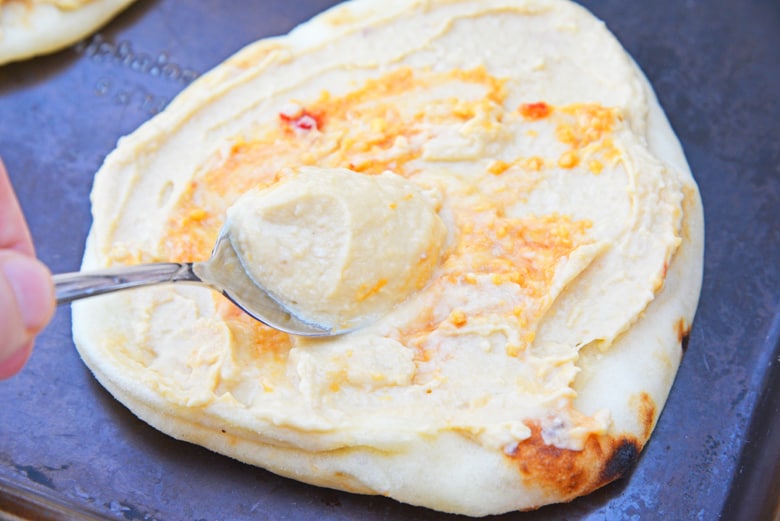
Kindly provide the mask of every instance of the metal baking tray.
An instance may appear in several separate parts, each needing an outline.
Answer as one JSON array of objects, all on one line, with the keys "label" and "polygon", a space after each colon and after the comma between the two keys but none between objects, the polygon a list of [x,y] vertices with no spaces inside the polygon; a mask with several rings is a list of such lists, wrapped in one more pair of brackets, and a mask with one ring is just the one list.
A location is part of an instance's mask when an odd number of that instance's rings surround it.
[{"label": "metal baking tray", "polygon": [[[780,144],[777,119],[780,98],[780,4],[775,0],[661,0],[655,1],[583,0],[616,34],[646,72],[682,142],[703,195],[707,227],[704,283],[701,302],[674,388],[652,438],[631,475],[572,503],[497,517],[505,520],[770,519],[778,512],[780,436]],[[283,519],[288,520],[442,520],[454,517],[376,497],[360,496],[301,484],[165,436],[135,418],[99,386],[80,360],[71,341],[69,309],[63,307],[38,341],[32,359],[20,375],[0,383],[0,517],[42,519],[191,520]],[[0,67],[0,149],[29,221],[40,257],[56,272],[77,270],[90,221],[88,197],[94,173],[118,140],[160,110],[194,78],[253,40],[282,33],[335,3],[330,0],[140,0],[97,34],[58,54]]]}]

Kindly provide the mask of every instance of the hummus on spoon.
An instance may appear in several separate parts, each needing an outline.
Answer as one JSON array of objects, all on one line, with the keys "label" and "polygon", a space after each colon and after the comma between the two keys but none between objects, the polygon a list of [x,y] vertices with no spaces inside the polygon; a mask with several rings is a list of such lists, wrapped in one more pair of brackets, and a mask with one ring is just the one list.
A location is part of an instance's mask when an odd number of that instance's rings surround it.
[{"label": "hummus on spoon", "polygon": [[310,167],[302,169],[286,181],[262,190],[251,190],[242,196],[227,211],[227,231],[242,263],[251,277],[278,301],[302,320],[333,329],[350,329],[377,319],[427,283],[438,263],[446,236],[446,230],[432,203],[416,185],[391,172],[370,176],[343,169],[324,169]]}]

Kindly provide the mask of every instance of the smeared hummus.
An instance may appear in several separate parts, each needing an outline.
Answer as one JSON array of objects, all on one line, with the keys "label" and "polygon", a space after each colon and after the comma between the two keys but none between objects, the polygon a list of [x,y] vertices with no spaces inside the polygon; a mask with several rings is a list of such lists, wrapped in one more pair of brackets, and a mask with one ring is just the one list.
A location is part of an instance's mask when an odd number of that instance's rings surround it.
[{"label": "smeared hummus", "polygon": [[344,169],[324,169],[308,167],[286,180],[263,190],[252,190],[243,195],[227,211],[227,231],[242,263],[252,278],[287,308],[306,321],[331,328],[350,329],[377,319],[426,284],[438,263],[446,236],[446,230],[432,203],[418,186],[389,171],[371,176]]},{"label": "smeared hummus", "polygon": [[[75,338],[83,357],[101,381],[142,418],[164,431],[296,479],[357,492],[381,494],[439,510],[476,515],[532,508],[584,494],[624,473],[649,436],[668,393],[680,358],[680,339],[693,319],[701,276],[702,226],[699,195],[679,146],[643,76],[602,24],[577,5],[558,0],[420,1],[380,2],[361,0],[330,11],[286,37],[253,44],[199,80],[158,117],[121,142],[95,178],[93,220],[84,268],[122,263],[206,259],[231,206],[247,191],[283,185],[291,173],[302,167],[349,169],[382,184],[388,170],[431,198],[446,231],[447,245],[434,263],[443,233],[427,209],[428,223],[407,237],[391,231],[398,252],[387,251],[370,229],[388,207],[360,210],[367,222],[365,253],[375,248],[374,265],[339,281],[334,302],[347,303],[365,281],[368,295],[378,272],[401,273],[380,288],[397,305],[366,328],[334,339],[312,340],[290,337],[253,322],[215,293],[193,288],[161,287],[81,302],[74,308]],[[337,249],[344,232],[355,234],[338,205],[313,209],[332,214],[321,220],[289,213],[296,203],[283,203],[283,221],[296,229],[280,232],[281,250],[255,253],[263,266],[315,238]],[[320,303],[309,289],[321,280],[322,264],[307,258],[312,268],[299,287],[280,268],[255,275],[319,313],[328,313],[328,297]],[[431,264],[419,272],[396,269],[403,264],[420,258]],[[335,182],[326,188],[337,200],[353,188]],[[306,187],[289,198],[311,203]],[[323,173],[311,172],[304,185]]]}]

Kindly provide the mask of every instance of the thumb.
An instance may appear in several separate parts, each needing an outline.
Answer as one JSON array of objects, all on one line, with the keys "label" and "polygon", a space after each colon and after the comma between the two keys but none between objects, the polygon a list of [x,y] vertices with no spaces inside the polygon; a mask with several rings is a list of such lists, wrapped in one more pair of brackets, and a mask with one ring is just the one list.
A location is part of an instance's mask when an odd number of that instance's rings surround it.
[{"label": "thumb", "polygon": [[54,291],[49,270],[46,266],[36,259],[11,251],[0,251],[0,378],[7,378],[20,370],[29,356],[32,348],[32,339],[49,323],[54,311]]}]

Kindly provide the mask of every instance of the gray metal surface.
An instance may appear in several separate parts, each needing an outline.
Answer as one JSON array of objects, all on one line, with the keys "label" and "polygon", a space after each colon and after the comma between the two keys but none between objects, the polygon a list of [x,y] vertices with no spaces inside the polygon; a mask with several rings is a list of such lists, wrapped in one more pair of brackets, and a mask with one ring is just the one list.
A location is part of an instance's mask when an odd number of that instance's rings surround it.
[{"label": "gray metal surface", "polygon": [[[654,435],[630,476],[573,503],[498,517],[506,520],[579,519],[767,519],[778,495],[778,368],[780,352],[780,181],[780,4],[775,0],[660,0],[656,2],[587,0],[582,2],[607,22],[649,76],[683,144],[703,195],[707,228],[704,287],[701,302],[678,377]],[[239,519],[444,520],[451,516],[402,505],[384,498],[365,497],[303,485],[172,439],[141,423],[97,384],[78,357],[70,337],[70,311],[63,307],[39,340],[32,359],[21,375],[0,383],[0,506],[44,517],[71,519],[82,511],[116,520],[235,520]],[[127,134],[160,109],[191,80],[252,40],[286,31],[335,2],[324,0],[285,2],[281,0],[141,0],[93,38],[55,55],[0,67],[0,149],[29,220],[40,255],[56,273],[77,270],[90,222],[88,196],[94,173],[120,136]]]}]

